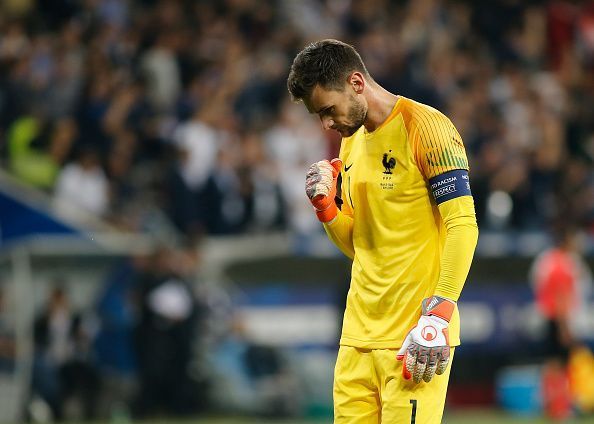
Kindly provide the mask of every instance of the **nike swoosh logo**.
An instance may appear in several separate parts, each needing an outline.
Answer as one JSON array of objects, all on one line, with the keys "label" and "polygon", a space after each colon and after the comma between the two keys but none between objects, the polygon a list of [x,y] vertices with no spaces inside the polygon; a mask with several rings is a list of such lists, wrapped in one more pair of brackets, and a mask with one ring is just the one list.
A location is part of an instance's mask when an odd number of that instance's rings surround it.
[{"label": "nike swoosh logo", "polygon": [[346,166],[345,167],[345,172],[348,172],[351,167],[352,167],[353,163],[350,164],[352,165]]}]

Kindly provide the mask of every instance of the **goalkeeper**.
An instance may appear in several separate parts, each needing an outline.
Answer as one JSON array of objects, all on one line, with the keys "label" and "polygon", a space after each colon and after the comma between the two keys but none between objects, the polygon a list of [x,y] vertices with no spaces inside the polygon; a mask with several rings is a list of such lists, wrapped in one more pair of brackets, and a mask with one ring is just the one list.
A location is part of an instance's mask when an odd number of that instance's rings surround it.
[{"label": "goalkeeper", "polygon": [[352,260],[352,272],[334,378],[334,423],[353,423],[427,424],[441,422],[454,347],[459,345],[459,316],[456,304],[470,267],[478,235],[465,151],[460,135],[447,117],[430,107],[386,91],[372,79],[355,48],[336,40],[323,40],[309,45],[295,57],[288,79],[288,88],[294,100],[302,101],[309,112],[318,115],[324,129],[334,129],[342,135],[340,158],[314,163],[306,175],[306,192],[330,239]]}]

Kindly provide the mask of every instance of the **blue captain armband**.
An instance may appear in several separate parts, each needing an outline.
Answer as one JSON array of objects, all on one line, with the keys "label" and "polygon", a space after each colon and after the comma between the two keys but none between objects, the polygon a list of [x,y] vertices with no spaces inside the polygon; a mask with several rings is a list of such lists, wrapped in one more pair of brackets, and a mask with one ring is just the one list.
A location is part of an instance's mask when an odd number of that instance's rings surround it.
[{"label": "blue captain armband", "polygon": [[429,180],[431,191],[438,205],[452,199],[463,196],[471,196],[472,194],[470,188],[469,178],[467,170],[458,169],[444,173],[434,177]]}]

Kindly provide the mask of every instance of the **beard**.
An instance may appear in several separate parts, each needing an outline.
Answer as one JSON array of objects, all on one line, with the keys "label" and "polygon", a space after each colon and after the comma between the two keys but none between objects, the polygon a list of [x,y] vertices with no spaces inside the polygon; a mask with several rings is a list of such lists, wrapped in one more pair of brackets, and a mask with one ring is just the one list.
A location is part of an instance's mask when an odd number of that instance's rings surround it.
[{"label": "beard", "polygon": [[348,125],[337,125],[334,129],[338,131],[343,137],[349,137],[353,135],[364,123],[367,115],[367,110],[363,103],[357,101],[355,97],[350,97],[349,108],[347,115],[347,119]]}]

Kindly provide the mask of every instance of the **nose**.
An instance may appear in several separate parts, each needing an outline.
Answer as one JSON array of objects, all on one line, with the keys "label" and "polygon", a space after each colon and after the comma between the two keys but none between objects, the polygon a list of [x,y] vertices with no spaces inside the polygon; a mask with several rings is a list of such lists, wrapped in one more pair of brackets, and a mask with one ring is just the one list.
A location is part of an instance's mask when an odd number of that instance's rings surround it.
[{"label": "nose", "polygon": [[324,118],[321,118],[323,130],[328,130],[330,129],[334,126],[334,122],[332,118],[326,117],[322,117]]}]

